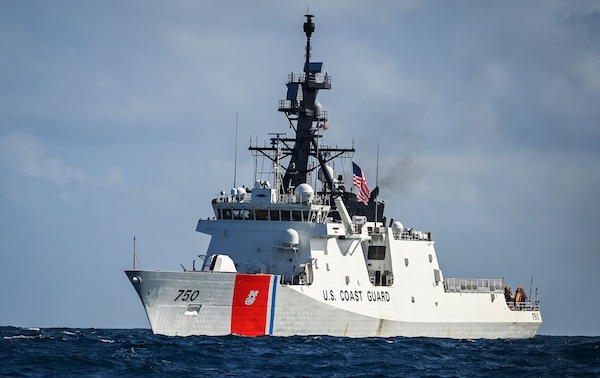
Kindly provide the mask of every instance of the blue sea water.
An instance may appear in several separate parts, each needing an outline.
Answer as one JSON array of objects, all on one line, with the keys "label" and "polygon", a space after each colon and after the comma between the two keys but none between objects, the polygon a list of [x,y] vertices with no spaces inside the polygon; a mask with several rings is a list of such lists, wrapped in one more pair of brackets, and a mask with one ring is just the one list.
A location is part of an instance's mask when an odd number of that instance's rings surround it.
[{"label": "blue sea water", "polygon": [[359,339],[313,336],[280,338],[274,337],[172,337],[158,336],[145,329],[79,329],[61,328],[31,329],[12,327],[0,327],[0,376],[131,376],[154,375],[162,376],[243,377],[249,376],[272,377],[371,377],[375,376],[404,377],[477,377],[510,376],[589,377],[600,376],[600,337],[575,337],[541,336],[526,340],[461,340],[414,338],[375,338]]}]

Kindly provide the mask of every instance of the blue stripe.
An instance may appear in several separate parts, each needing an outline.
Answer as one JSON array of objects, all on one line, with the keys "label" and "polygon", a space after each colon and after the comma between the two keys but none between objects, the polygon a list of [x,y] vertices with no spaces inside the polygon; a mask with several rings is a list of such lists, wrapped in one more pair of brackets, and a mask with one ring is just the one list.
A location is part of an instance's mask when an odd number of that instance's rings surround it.
[{"label": "blue stripe", "polygon": [[275,313],[275,308],[276,290],[279,279],[279,276],[275,275],[273,277],[273,283],[272,292],[271,297],[272,295],[271,302],[271,314],[270,318],[269,335],[273,334],[274,319]]}]

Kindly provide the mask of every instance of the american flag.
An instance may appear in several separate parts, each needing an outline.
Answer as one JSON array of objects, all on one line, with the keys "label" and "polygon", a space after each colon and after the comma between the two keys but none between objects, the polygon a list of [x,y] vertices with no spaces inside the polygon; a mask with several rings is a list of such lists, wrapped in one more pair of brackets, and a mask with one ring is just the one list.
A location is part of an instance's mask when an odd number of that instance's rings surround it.
[{"label": "american flag", "polygon": [[357,199],[362,202],[366,205],[368,205],[370,195],[370,191],[367,185],[366,178],[361,168],[353,162],[353,184],[358,188],[358,192]]}]

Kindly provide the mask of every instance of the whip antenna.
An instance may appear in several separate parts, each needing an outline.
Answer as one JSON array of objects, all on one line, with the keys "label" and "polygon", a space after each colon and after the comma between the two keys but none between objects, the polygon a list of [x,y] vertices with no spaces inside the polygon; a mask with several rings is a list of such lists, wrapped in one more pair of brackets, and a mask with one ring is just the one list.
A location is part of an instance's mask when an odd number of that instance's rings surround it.
[{"label": "whip antenna", "polygon": [[235,131],[235,142],[234,163],[234,179],[233,188],[236,188],[237,168],[237,160],[238,140],[238,112],[236,112]]}]

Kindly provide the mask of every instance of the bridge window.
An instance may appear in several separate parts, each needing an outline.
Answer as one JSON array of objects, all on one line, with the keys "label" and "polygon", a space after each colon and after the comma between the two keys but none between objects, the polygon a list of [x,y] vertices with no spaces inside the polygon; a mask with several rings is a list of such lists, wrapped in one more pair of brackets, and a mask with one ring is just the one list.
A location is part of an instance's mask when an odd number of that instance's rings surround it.
[{"label": "bridge window", "polygon": [[231,209],[222,209],[222,219],[228,219],[228,220],[232,219],[232,213]]},{"label": "bridge window", "polygon": [[[249,212],[251,211],[247,209],[234,209],[233,212],[233,218],[237,220],[246,220],[253,219],[253,215]],[[252,219],[251,216],[251,214],[252,215]]]},{"label": "bridge window", "polygon": [[268,211],[266,210],[256,210],[256,220],[267,220],[268,218]]}]

